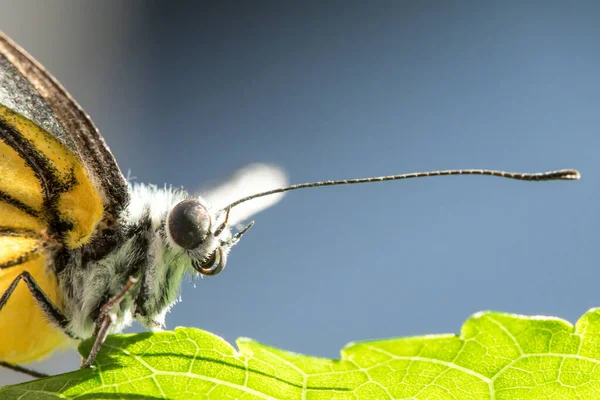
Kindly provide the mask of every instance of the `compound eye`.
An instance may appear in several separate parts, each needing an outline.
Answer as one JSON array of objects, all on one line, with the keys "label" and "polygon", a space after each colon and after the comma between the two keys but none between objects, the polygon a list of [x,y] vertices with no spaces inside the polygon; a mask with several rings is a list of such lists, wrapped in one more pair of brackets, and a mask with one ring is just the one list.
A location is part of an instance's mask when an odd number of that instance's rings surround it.
[{"label": "compound eye", "polygon": [[199,272],[205,275],[216,275],[224,269],[226,262],[225,258],[223,256],[222,250],[219,246],[207,261],[201,264],[196,262],[192,264],[195,269]]},{"label": "compound eye", "polygon": [[210,232],[211,222],[210,216],[206,208],[198,202],[194,200],[184,200],[177,204],[171,211],[168,216],[167,223],[170,236],[175,243],[185,249],[189,250],[197,248],[206,238]]}]

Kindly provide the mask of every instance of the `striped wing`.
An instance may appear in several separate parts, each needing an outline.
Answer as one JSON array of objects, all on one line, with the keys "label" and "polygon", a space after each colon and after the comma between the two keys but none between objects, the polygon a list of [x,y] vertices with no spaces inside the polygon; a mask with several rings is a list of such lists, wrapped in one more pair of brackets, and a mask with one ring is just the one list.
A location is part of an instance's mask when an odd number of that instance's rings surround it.
[{"label": "striped wing", "polygon": [[107,225],[116,220],[129,201],[129,194],[127,184],[112,154],[89,117],[66,91],[46,70],[21,48],[0,31],[0,103],[24,116],[48,132],[84,162],[90,179],[95,182],[101,195],[107,221]]},{"label": "striped wing", "polygon": [[[27,270],[55,304],[61,307],[61,300],[57,285],[55,271],[61,271],[64,255],[84,249],[107,249],[103,240],[104,234],[114,228],[120,213],[128,201],[128,193],[125,181],[103,140],[87,116],[56,81],[38,64],[0,32],[0,296],[22,271]],[[68,341],[66,336],[49,323],[35,303],[25,284],[21,282],[0,313],[0,361],[17,363],[40,359]],[[103,235],[97,234],[102,229]]]},{"label": "striped wing", "polygon": [[[58,254],[79,248],[90,241],[103,215],[103,207],[100,194],[88,177],[85,168],[78,158],[55,138],[21,115],[0,104],[0,293],[4,293],[12,281],[24,270],[29,271],[51,300],[60,307],[61,299],[57,288],[55,270],[60,269]],[[0,313],[0,360],[17,363],[35,360],[48,354],[67,340],[66,336],[49,324],[24,284],[20,284]]]},{"label": "striped wing", "polygon": [[45,237],[50,243],[73,250],[88,242],[98,223],[102,219],[104,211],[100,193],[87,175],[85,167],[75,155],[55,138],[21,115],[0,104],[0,229],[9,234],[17,234],[34,237]]}]

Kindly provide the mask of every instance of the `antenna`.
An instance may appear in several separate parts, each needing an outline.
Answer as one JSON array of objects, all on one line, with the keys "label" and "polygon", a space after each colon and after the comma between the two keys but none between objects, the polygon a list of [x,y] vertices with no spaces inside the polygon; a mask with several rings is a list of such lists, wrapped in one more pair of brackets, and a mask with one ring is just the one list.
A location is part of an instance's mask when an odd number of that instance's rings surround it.
[{"label": "antenna", "polygon": [[511,179],[527,181],[577,180],[580,179],[580,174],[577,170],[571,169],[558,170],[540,173],[523,173],[481,169],[459,169],[457,170],[444,170],[409,173],[405,174],[343,180],[326,181],[297,184],[277,189],[267,191],[248,196],[234,201],[222,210],[227,210],[247,201],[257,198],[299,189],[316,187],[343,185],[379,182],[437,176],[460,175],[483,175]]}]

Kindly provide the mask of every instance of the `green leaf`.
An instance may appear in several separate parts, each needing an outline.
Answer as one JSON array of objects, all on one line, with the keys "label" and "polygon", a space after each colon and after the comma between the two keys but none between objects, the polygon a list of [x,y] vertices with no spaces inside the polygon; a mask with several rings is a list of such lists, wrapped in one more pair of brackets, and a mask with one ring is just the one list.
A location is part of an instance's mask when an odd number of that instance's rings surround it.
[{"label": "green leaf", "polygon": [[[237,340],[239,351],[217,336],[197,329],[179,328],[171,332],[116,335],[108,338],[97,359],[95,369],[82,370],[0,389],[0,399],[47,399],[64,398],[87,399],[153,399],[232,398],[255,399],[377,399],[400,398],[423,399],[538,399],[542,398],[579,399],[600,398],[600,309],[593,309],[584,315],[574,327],[566,321],[551,317],[532,317],[488,312],[478,313],[467,320],[460,335],[437,335],[369,341],[351,343],[342,350],[341,361],[311,357],[272,348],[246,338]],[[80,346],[83,353],[89,350],[90,344],[89,340]]]}]

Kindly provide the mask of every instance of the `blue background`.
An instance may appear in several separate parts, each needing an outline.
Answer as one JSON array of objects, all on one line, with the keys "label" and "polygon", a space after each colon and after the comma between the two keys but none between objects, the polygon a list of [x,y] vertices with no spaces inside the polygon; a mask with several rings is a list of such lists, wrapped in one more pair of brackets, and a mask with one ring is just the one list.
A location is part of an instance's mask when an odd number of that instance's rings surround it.
[{"label": "blue background", "polygon": [[[234,170],[252,161],[280,164],[294,183],[449,168],[490,168],[529,172],[578,167],[584,178],[578,182],[527,183],[484,177],[453,177],[298,191],[256,217],[256,225],[233,251],[226,270],[217,277],[183,285],[182,300],[167,317],[168,326],[196,326],[221,335],[230,342],[243,335],[292,351],[335,358],[347,341],[458,331],[469,314],[486,309],[525,314],[555,315],[573,322],[589,308],[600,305],[597,237],[599,188],[600,8],[599,2],[467,2],[333,1],[302,4],[271,2],[222,2],[215,6],[201,3],[12,1],[2,5],[0,27],[45,65],[78,100],[98,125],[125,173],[129,170],[140,181],[195,189],[224,180]],[[78,359],[72,351],[35,366],[50,373],[76,368]],[[16,382],[23,377],[0,370],[0,382]]]}]

